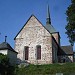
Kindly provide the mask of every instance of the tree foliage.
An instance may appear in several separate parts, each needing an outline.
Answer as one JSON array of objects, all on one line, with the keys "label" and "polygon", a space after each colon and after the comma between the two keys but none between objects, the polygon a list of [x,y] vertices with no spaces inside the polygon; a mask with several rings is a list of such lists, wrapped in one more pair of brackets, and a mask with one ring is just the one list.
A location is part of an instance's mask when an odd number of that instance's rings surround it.
[{"label": "tree foliage", "polygon": [[75,0],[71,0],[71,5],[68,6],[70,7],[68,7],[66,12],[67,18],[67,24],[65,28],[66,28],[66,33],[68,36],[70,44],[71,42],[72,47],[75,41]]},{"label": "tree foliage", "polygon": [[13,75],[14,67],[15,66],[11,66],[11,64],[9,62],[9,58],[7,57],[8,56],[0,53],[0,75]]}]

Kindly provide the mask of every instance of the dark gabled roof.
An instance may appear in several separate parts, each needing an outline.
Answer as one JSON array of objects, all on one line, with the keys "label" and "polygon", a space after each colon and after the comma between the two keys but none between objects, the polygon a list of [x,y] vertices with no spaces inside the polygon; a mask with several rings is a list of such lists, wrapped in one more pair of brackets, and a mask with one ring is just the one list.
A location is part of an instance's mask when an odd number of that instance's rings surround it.
[{"label": "dark gabled roof", "polygon": [[56,33],[57,32],[53,26],[49,24],[46,24],[45,28],[51,33]]},{"label": "dark gabled roof", "polygon": [[17,53],[7,42],[4,42],[0,44],[0,50],[4,50],[7,49]]},{"label": "dark gabled roof", "polygon": [[[68,55],[69,54],[73,54],[73,47],[69,45],[70,46],[61,46],[61,50],[66,54]],[[63,53],[62,52],[62,54],[63,54]]]}]

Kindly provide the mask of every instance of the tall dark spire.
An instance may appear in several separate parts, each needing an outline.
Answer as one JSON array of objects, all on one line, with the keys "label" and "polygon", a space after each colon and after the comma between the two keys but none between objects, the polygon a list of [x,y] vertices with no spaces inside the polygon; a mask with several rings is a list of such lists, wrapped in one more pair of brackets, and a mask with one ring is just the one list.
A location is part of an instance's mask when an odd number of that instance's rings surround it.
[{"label": "tall dark spire", "polygon": [[47,14],[46,21],[46,25],[45,26],[47,30],[51,33],[57,32],[53,26],[52,27],[51,21],[49,8],[49,5],[47,5]]},{"label": "tall dark spire", "polygon": [[49,9],[49,5],[47,5],[47,15],[46,20],[46,24],[51,24],[50,13]]}]

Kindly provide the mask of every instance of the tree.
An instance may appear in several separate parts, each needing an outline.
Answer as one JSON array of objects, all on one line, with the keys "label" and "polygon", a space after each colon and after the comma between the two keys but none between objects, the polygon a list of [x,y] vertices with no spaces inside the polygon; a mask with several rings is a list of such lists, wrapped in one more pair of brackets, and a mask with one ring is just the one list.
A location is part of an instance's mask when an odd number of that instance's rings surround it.
[{"label": "tree", "polygon": [[14,70],[14,66],[11,65],[9,61],[9,58],[7,57],[8,56],[0,53],[0,75],[13,75]]},{"label": "tree", "polygon": [[68,6],[70,7],[68,7],[66,12],[67,18],[67,24],[65,28],[66,28],[66,34],[68,35],[69,41],[73,47],[75,40],[75,0],[71,0],[71,5]]}]

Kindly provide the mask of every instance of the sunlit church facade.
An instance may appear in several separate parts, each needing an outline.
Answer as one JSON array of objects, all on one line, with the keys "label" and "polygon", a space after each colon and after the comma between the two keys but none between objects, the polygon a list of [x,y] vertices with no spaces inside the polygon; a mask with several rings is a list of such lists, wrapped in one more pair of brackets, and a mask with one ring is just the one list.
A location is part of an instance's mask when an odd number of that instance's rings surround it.
[{"label": "sunlit church facade", "polygon": [[30,16],[30,17],[25,24],[18,33],[15,37],[14,39],[15,41],[15,51],[18,52],[17,57],[17,62],[20,63],[23,61],[24,62],[26,62],[32,64],[48,64],[62,62],[60,63],[65,62],[73,62],[73,50],[72,46],[60,46],[60,36],[59,32],[57,32],[55,28],[52,26],[51,21],[49,9],[49,5],[47,8],[47,10],[46,25],[44,25],[33,15]]}]

